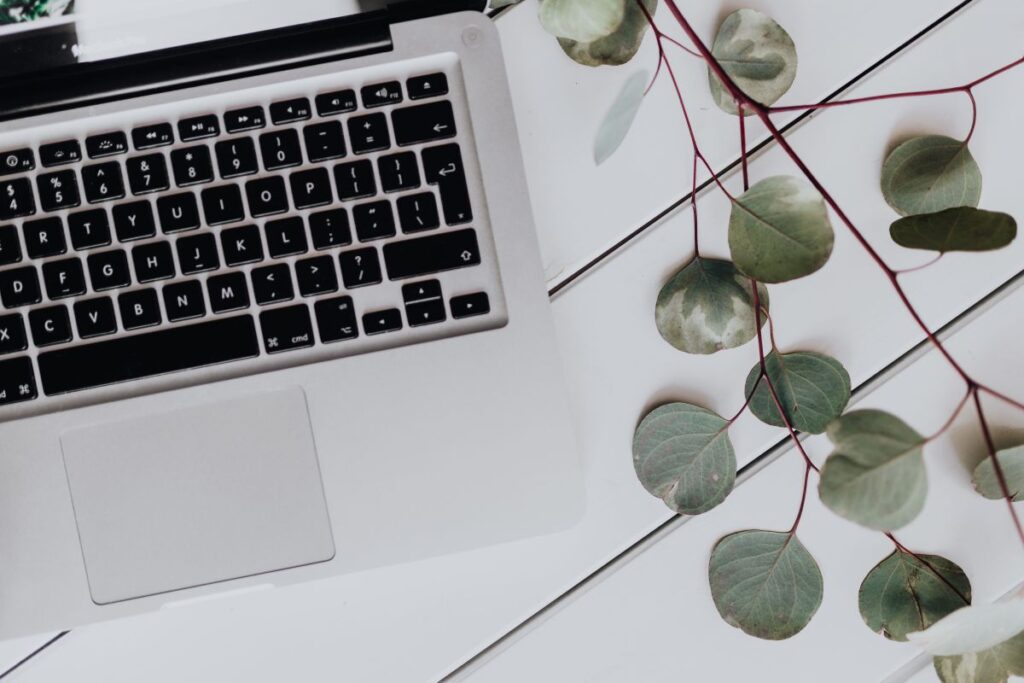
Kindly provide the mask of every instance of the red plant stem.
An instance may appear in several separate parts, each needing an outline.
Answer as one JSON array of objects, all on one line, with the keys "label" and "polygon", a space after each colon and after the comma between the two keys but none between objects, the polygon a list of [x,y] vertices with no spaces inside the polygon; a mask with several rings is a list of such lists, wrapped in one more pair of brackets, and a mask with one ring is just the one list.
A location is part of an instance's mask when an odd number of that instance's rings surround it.
[{"label": "red plant stem", "polygon": [[969,387],[964,395],[958,403],[955,409],[949,417],[937,431],[925,439],[925,443],[929,443],[937,439],[949,429],[962,411],[967,402],[978,390],[974,387]]},{"label": "red plant stem", "polygon": [[973,396],[977,414],[988,452],[1002,494],[1005,500],[1015,525],[1020,540],[1024,545],[1024,529],[1013,505],[1013,495],[1010,491],[1006,477],[998,457],[993,438],[977,391],[973,391]]},{"label": "red plant stem", "polygon": [[743,187],[745,193],[749,188],[749,176],[747,154],[747,143],[744,107],[742,104],[738,104],[738,110],[739,130],[741,150],[741,162]]},{"label": "red plant stem", "polygon": [[894,544],[897,550],[913,557],[929,570],[933,575],[941,581],[948,587],[967,605],[971,604],[970,599],[966,596],[940,572],[934,566],[934,565],[923,556],[918,554],[902,544],[891,532],[884,533]]},{"label": "red plant stem", "polygon": [[754,384],[745,399],[745,401],[741,407],[727,422],[730,427],[743,413],[749,406],[754,394],[756,391],[760,383],[766,376],[760,372]]},{"label": "red plant stem", "polygon": [[809,479],[812,466],[809,462],[805,467],[800,503],[796,517],[792,526],[789,531],[790,536],[795,534],[802,519],[806,504],[809,486]]},{"label": "red plant stem", "polygon": [[894,270],[895,275],[900,276],[925,269],[935,264],[945,256],[945,252],[940,252],[937,256],[920,265],[902,269]]}]

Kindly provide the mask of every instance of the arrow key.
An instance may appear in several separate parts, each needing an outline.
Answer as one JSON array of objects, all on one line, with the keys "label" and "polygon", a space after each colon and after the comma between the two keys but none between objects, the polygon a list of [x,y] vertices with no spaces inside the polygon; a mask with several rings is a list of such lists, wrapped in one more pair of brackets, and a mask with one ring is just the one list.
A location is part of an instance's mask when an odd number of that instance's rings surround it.
[{"label": "arrow key", "polygon": [[490,312],[490,306],[488,296],[485,292],[479,292],[477,293],[454,297],[450,301],[453,319],[461,319],[486,314]]},{"label": "arrow key", "polygon": [[402,328],[401,312],[395,308],[368,313],[363,315],[363,328],[367,335],[372,335],[396,331]]}]

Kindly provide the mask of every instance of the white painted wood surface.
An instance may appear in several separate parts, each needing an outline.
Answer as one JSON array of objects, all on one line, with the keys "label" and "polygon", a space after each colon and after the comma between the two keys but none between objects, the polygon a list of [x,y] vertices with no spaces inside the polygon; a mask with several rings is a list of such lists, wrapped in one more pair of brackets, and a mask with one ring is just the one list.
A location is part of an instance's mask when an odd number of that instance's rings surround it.
[{"label": "white painted wood surface", "polygon": [[[16,681],[344,680],[433,681],[468,659],[671,516],[637,485],[628,454],[632,428],[646,407],[669,398],[695,399],[728,414],[742,403],[742,381],[756,357],[752,346],[704,359],[683,356],[661,341],[653,325],[653,301],[663,281],[688,258],[691,247],[687,212],[660,225],[558,298],[554,304],[585,458],[589,506],[583,523],[562,534],[290,588],[238,596],[76,631],[11,677]],[[884,554],[885,544],[818,509],[810,512],[807,535],[823,563],[830,591],[814,629],[781,648],[740,638],[714,615],[701,573],[667,584],[655,579],[678,572],[665,558],[679,551],[688,571],[705,563],[710,542],[722,532],[752,524],[750,510],[766,505],[762,523],[790,518],[795,496],[790,457],[745,484],[724,509],[682,527],[634,564],[653,572],[624,599],[603,591],[627,572],[614,574],[475,673],[485,680],[643,680],[644,657],[678,666],[684,659],[639,638],[616,644],[618,623],[656,621],[659,604],[686,607],[677,626],[707,651],[737,653],[730,665],[789,666],[790,680],[815,680],[827,660],[857,680],[876,680],[913,656],[873,636],[849,612],[850,591],[841,587]],[[630,68],[590,70],[560,59],[559,49],[537,27],[528,4],[501,20],[530,177],[550,276],[590,256],[687,191],[689,160],[679,117],[664,81],[657,86],[622,150],[599,169],[590,158],[593,132]],[[869,261],[838,225],[836,255],[825,269],[810,279],[773,288],[773,310],[783,346],[827,351],[843,360],[857,384],[915,344],[920,336]],[[964,100],[951,98],[829,111],[806,122],[790,139],[895,265],[911,265],[927,259],[887,246],[886,228],[894,217],[877,192],[877,170],[891,140],[923,131],[962,135],[970,116]],[[804,64],[789,101],[817,100],[949,9],[950,2],[803,3],[796,0],[765,0],[753,4],[777,16],[795,37]],[[1017,56],[1024,17],[1018,0],[982,0],[863,84],[855,94],[960,83]],[[1024,74],[1016,73],[978,91],[982,125],[972,146],[986,176],[983,206],[1024,215],[1014,163],[1021,153],[1019,112],[1024,104]],[[907,277],[908,286],[931,325],[947,322],[1021,267],[1024,245],[997,254],[947,258],[935,269]],[[1007,550],[1004,546],[955,545],[986,540],[957,513],[955,538],[946,538],[941,496],[933,495],[926,516],[907,541],[964,559],[964,566]],[[682,77],[710,157],[723,164],[736,155],[735,121],[711,106],[702,69],[691,63]],[[941,407],[955,400],[939,389],[951,377],[935,364],[908,396],[922,396],[919,413],[903,411],[922,430],[941,421]],[[712,192],[700,200],[706,254],[724,254],[728,203]],[[777,431],[745,418],[734,429],[739,459],[748,463],[780,437]],[[967,500],[962,481],[936,449],[935,486]],[[716,3],[687,3],[698,28],[708,35],[720,16]],[[755,178],[791,170],[775,150],[753,161]],[[988,346],[967,346],[964,357],[975,362],[996,360]],[[1022,324],[1019,296],[998,321]],[[978,577],[990,595],[1011,578]],[[1009,554],[1000,567],[1021,577]],[[978,335],[993,342],[988,321]],[[1011,345],[1001,345],[1001,357],[1014,356]],[[608,656],[589,659],[593,649],[607,650]],[[788,493],[776,500],[773,481]],[[831,629],[851,635],[849,640],[830,636]],[[1008,382],[1014,377],[1005,371],[992,379]],[[678,631],[664,631],[663,648]],[[584,633],[579,621],[595,622]]]}]

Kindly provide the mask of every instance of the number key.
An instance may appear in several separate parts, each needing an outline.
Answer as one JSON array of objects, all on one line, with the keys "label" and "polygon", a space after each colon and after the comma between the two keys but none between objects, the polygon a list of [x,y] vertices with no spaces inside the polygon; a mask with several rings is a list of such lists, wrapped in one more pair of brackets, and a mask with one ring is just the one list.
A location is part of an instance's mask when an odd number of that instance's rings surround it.
[{"label": "number key", "polygon": [[91,204],[124,197],[124,184],[120,165],[115,161],[86,166],[82,167],[82,174],[85,196]]},{"label": "number key", "polygon": [[298,165],[302,163],[302,157],[298,134],[294,129],[286,129],[263,134],[260,137],[260,146],[264,168],[269,171]]},{"label": "number key", "polygon": [[37,179],[37,186],[39,193],[40,203],[44,211],[51,211],[78,206],[80,202],[78,186],[76,176],[73,170],[66,170],[47,174],[40,175]]},{"label": "number key", "polygon": [[137,195],[169,189],[169,180],[164,156],[160,154],[151,154],[149,155],[130,158],[126,162],[129,185],[133,194]]},{"label": "number key", "polygon": [[213,172],[209,148],[203,145],[181,149],[177,149],[171,152],[171,160],[176,184],[180,187],[213,181]]},{"label": "number key", "polygon": [[251,138],[245,137],[218,142],[215,146],[219,172],[222,178],[226,179],[239,176],[256,173],[258,169],[254,143]]},{"label": "number key", "polygon": [[16,178],[16,179],[0,181],[0,220],[4,220],[34,214],[36,209],[30,181],[26,178]]}]

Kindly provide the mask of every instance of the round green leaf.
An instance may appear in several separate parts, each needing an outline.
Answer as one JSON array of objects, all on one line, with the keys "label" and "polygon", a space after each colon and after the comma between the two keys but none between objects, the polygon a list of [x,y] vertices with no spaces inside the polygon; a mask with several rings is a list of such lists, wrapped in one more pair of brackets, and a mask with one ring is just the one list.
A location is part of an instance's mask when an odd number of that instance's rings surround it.
[{"label": "round green leaf", "polygon": [[[796,76],[798,59],[794,42],[785,30],[769,16],[752,9],[740,9],[729,15],[721,25],[712,45],[712,54],[739,88],[752,99],[764,105],[772,105],[789,90]],[[717,76],[709,69],[709,82],[713,99],[720,108],[730,114],[737,114],[738,110],[734,98],[722,85]],[[744,113],[748,115],[752,113],[748,108]]]},{"label": "round green leaf", "polygon": [[712,552],[709,569],[709,577],[712,596],[719,613],[726,622],[750,635],[767,640],[782,640],[796,635],[808,624],[820,605],[823,591],[823,579],[817,563],[797,537],[793,533],[756,530],[748,530],[734,533],[719,539]]},{"label": "round green leaf", "polygon": [[682,514],[695,515],[708,511],[725,500],[735,484],[736,463],[734,450],[728,435],[729,422],[711,411],[687,403],[671,403],[660,406],[648,414],[637,427],[633,441],[633,461],[638,478],[647,491],[660,498],[673,510]]},{"label": "round green leaf", "polygon": [[[1002,450],[996,454],[1014,502],[1024,501],[1024,445],[1015,447]],[[980,494],[989,499],[998,500],[1003,498],[1002,490],[998,481],[992,459],[988,456],[976,468],[973,475],[974,487]]]},{"label": "round green leaf", "polygon": [[976,207],[980,199],[982,184],[981,171],[965,143],[946,136],[930,135],[910,139],[896,147],[885,160],[882,170],[881,187],[886,200],[890,206],[903,216],[933,213],[961,206]]},{"label": "round green leaf", "polygon": [[924,438],[896,416],[877,410],[859,410],[847,413],[828,426],[828,434],[836,448],[822,467],[819,489],[821,501],[840,516],[869,528],[883,531],[900,528],[914,519],[923,507],[927,491],[927,482],[923,456]]},{"label": "round green leaf", "polygon": [[[559,43],[565,53],[575,61],[586,66],[621,65],[631,60],[636,54],[649,27],[646,17],[634,0],[628,0],[624,17],[618,28],[609,35],[590,42],[582,42],[559,37]],[[645,6],[652,15],[656,12],[658,0],[643,0]]]},{"label": "round green leaf", "polygon": [[632,75],[627,81],[600,126],[595,140],[594,153],[595,163],[599,165],[609,158],[618,148],[624,140],[635,119],[643,100],[647,83],[649,79],[649,74],[645,69]]},{"label": "round green leaf", "polygon": [[586,42],[593,41],[610,35],[620,26],[625,15],[627,0],[542,0],[539,15],[542,26],[550,33],[557,37]]},{"label": "round green leaf", "polygon": [[916,556],[898,549],[873,568],[864,579],[859,589],[859,608],[862,617],[869,628],[892,640],[907,641],[907,633],[923,630],[969,602],[971,597],[970,580],[958,565],[940,556],[928,555]]},{"label": "round green leaf", "polygon": [[832,251],[834,235],[825,204],[820,194],[806,182],[791,176],[775,176],[760,181],[733,202],[729,227],[729,244],[733,260],[741,272],[758,281],[776,283],[795,279],[814,273],[826,263]]},{"label": "round green leaf", "polygon": [[891,237],[899,245],[907,248],[937,251],[943,253],[954,251],[983,251],[999,249],[1009,245],[1017,235],[1017,224],[1013,217],[1004,213],[986,211],[970,207],[956,207],[935,213],[903,217],[894,222],[890,228]]},{"label": "round green leaf", "polygon": [[956,656],[938,657],[934,658],[934,667],[942,683],[1006,683],[1010,676],[1024,676],[1024,632],[995,647],[980,652]]},{"label": "round green leaf", "polygon": [[[791,425],[799,431],[816,434],[824,432],[830,423],[841,415],[850,398],[851,388],[849,374],[838,361],[826,355],[810,352],[798,352],[783,354],[773,351],[765,357],[766,370]],[[745,395],[751,396],[750,411],[763,422],[778,427],[786,427],[766,381],[758,381],[761,368],[758,362],[751,370],[746,380]]]},{"label": "round green leaf", "polygon": [[[656,323],[661,336],[676,348],[688,353],[709,354],[743,345],[755,337],[757,333],[751,280],[738,272],[733,264],[727,261],[697,257],[670,279],[664,286],[658,296],[655,309]],[[762,285],[758,285],[759,298],[764,309],[769,307],[769,291]],[[765,316],[761,316],[761,324],[765,324]]]}]

